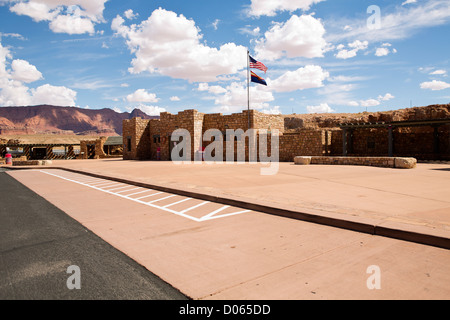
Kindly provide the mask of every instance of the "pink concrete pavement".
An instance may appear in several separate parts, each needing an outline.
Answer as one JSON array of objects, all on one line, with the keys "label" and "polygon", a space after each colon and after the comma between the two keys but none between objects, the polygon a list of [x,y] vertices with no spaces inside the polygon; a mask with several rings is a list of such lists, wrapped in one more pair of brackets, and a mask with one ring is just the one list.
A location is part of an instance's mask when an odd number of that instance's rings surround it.
[{"label": "pink concrete pavement", "polygon": [[[448,250],[380,237],[254,212],[212,221],[198,223],[155,210],[148,211],[140,205],[91,190],[81,186],[36,172],[9,172],[14,177],[56,205],[113,245],[191,297],[199,299],[450,299],[450,255]],[[267,178],[259,176],[259,165],[232,165],[192,167],[175,166],[170,163],[99,161],[56,162],[55,165],[111,176],[173,186],[256,201],[269,202],[365,219],[382,219],[447,233],[449,203],[444,195],[448,191],[449,165],[421,165],[415,170],[402,170],[356,167],[303,167],[281,164],[279,175]],[[382,290],[369,290],[366,285],[367,269],[372,264],[381,268]],[[380,209],[373,204],[378,204],[386,210]]]},{"label": "pink concrete pavement", "polygon": [[53,166],[155,185],[190,191],[252,203],[271,206],[353,221],[360,221],[388,228],[409,230],[415,232],[435,235],[450,239],[450,164],[418,164],[417,168],[410,170],[356,166],[323,166],[317,165],[297,166],[292,163],[280,163],[277,175],[263,176],[259,173],[263,165],[259,164],[182,164],[176,165],[171,162],[152,162],[124,161],[120,159],[103,160],[54,161]]}]

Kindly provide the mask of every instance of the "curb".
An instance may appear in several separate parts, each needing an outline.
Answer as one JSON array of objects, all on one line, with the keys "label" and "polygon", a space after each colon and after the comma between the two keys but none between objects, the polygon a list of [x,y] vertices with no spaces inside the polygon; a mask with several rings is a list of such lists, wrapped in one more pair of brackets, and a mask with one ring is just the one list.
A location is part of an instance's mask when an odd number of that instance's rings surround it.
[{"label": "curb", "polygon": [[[202,200],[209,201],[241,208],[245,209],[302,221],[353,231],[400,240],[431,246],[450,250],[450,238],[434,234],[410,230],[407,228],[381,226],[376,224],[347,219],[333,217],[322,214],[317,214],[293,210],[245,201],[200,193],[188,190],[184,190],[167,187],[107,176],[73,169],[57,167],[42,167],[43,169],[62,170],[108,180],[156,190]],[[24,168],[16,167],[9,167],[6,169],[15,170],[35,170],[41,168],[31,167]]]}]

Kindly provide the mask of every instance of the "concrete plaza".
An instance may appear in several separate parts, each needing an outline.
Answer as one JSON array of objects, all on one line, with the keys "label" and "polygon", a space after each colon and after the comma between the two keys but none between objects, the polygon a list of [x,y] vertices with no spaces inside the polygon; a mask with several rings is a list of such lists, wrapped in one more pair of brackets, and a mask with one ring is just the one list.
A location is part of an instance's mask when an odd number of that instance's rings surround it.
[{"label": "concrete plaza", "polygon": [[[108,242],[187,295],[195,299],[450,299],[450,255],[448,249],[416,243],[413,236],[429,235],[439,238],[445,247],[450,236],[450,164],[418,164],[417,168],[408,170],[368,167],[344,166],[297,166],[291,163],[280,163],[278,174],[271,176],[260,176],[261,164],[194,164],[176,165],[170,162],[148,162],[113,160],[55,161],[51,167],[69,169],[73,171],[52,170],[48,167],[35,167],[33,171],[10,171],[9,174],[58,207]],[[144,185],[177,190],[190,194],[250,204],[262,208],[269,207],[323,217],[328,223],[310,223],[253,210],[246,213],[220,219],[197,222],[166,214],[160,210],[153,208],[149,211],[140,204],[99,192],[38,171],[78,174],[74,171],[132,183],[137,188]],[[380,226],[393,231],[383,237],[347,229],[339,220],[365,226]],[[380,290],[369,290],[366,281],[370,275],[366,271],[372,265],[380,267],[382,285]],[[408,241],[396,240],[395,230],[410,232]],[[337,229],[329,221],[337,222]]]}]

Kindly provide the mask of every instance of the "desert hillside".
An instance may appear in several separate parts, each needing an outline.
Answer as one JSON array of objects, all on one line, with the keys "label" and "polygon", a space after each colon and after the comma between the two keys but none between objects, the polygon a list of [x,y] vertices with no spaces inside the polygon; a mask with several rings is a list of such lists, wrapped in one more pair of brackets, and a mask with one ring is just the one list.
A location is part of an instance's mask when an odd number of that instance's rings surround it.
[{"label": "desert hillside", "polygon": [[145,119],[158,118],[149,116],[137,108],[130,113],[119,113],[107,108],[98,110],[92,110],[73,107],[64,107],[45,105],[38,106],[18,107],[0,107],[0,135],[7,135],[53,134],[118,136],[122,134],[122,120],[129,119],[135,117],[140,117]]}]

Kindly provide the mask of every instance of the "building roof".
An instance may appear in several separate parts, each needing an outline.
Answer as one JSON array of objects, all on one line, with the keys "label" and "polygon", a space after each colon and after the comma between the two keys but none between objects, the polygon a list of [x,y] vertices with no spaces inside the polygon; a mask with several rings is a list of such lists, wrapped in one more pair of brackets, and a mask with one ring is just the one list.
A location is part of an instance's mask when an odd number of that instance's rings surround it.
[{"label": "building roof", "polygon": [[123,137],[121,136],[114,136],[112,137],[108,137],[105,143],[104,144],[105,146],[118,145],[123,145]]}]

